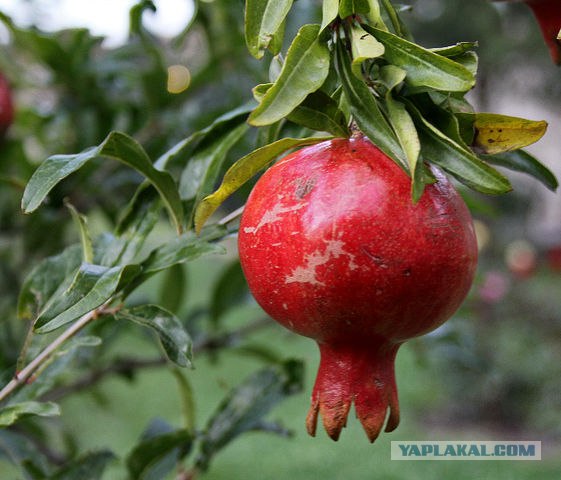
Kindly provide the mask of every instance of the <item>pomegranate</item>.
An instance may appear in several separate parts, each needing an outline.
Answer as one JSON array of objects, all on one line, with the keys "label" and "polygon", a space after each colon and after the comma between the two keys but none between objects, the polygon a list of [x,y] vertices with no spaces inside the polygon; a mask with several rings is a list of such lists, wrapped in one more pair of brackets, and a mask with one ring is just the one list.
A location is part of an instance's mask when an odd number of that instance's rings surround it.
[{"label": "pomegranate", "polygon": [[0,73],[0,138],[4,135],[6,131],[12,123],[14,114],[11,92],[7,81],[4,76]]},{"label": "pomegranate", "polygon": [[561,64],[561,41],[557,38],[561,28],[561,0],[494,0],[497,1],[522,1],[528,5],[533,12],[538,22],[544,38],[549,48],[553,61],[557,64]]},{"label": "pomegranate", "polygon": [[242,267],[254,297],[269,315],[288,329],[318,341],[321,359],[306,422],[308,432],[314,437],[319,412],[329,436],[336,441],[345,424],[352,403],[371,443],[379,436],[389,409],[386,431],[393,431],[399,423],[399,411],[394,372],[394,360],[399,346],[408,339],[427,333],[442,324],[455,312],[470,288],[476,267],[477,247],[471,217],[462,199],[440,171],[433,169],[438,182],[428,186],[417,204],[411,201],[410,179],[399,166],[360,133],[348,139],[335,139],[302,149],[280,160],[262,176],[250,194],[240,223],[239,250]]}]

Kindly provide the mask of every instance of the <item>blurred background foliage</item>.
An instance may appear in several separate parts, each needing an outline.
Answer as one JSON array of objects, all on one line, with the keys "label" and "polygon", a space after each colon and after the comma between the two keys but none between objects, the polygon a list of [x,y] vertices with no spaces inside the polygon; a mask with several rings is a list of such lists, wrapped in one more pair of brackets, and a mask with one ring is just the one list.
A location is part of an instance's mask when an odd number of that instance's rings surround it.
[{"label": "blurred background foliage", "polygon": [[[536,184],[515,178],[515,192],[496,199],[465,192],[477,222],[481,251],[479,274],[469,298],[456,317],[432,334],[408,344],[398,361],[398,381],[405,419],[397,432],[378,441],[374,447],[367,445],[358,424],[351,423],[339,444],[304,436],[303,421],[318,355],[312,342],[294,337],[267,322],[248,294],[236,260],[235,242],[228,240],[226,257],[201,260],[156,277],[134,297],[137,302],[160,302],[180,317],[195,340],[196,370],[180,377],[160,359],[147,334],[116,322],[101,322],[94,327],[104,344],[93,349],[82,349],[68,358],[64,373],[43,397],[60,401],[64,415],[57,419],[30,419],[0,434],[0,473],[2,478],[33,478],[28,467],[23,475],[12,467],[30,456],[63,466],[89,451],[110,448],[123,460],[142,436],[166,431],[196,411],[195,425],[200,429],[224,396],[252,371],[286,357],[302,357],[308,367],[302,392],[286,401],[274,412],[286,426],[273,423],[254,427],[285,435],[287,426],[296,433],[292,440],[248,434],[223,451],[204,478],[427,478],[428,473],[444,478],[558,478],[561,435],[561,304],[560,215],[544,225],[547,211],[536,200],[560,204],[559,194],[540,197]],[[142,14],[151,15],[151,2],[141,2],[131,10],[128,40],[122,45],[108,48],[101,39],[80,28],[47,33],[34,28],[9,27],[10,18],[3,16],[10,40],[0,48],[0,70],[9,80],[15,96],[17,119],[0,146],[0,373],[4,384],[11,376],[28,326],[15,320],[18,294],[25,276],[37,262],[79,239],[63,201],[67,199],[88,217],[94,235],[116,224],[123,206],[134,193],[141,177],[115,162],[94,162],[58,185],[49,197],[49,203],[28,217],[18,209],[24,185],[40,162],[53,153],[74,153],[101,142],[110,130],[121,130],[137,138],[153,159],[229,110],[249,101],[252,87],[268,80],[268,62],[257,62],[247,52],[243,37],[243,2],[235,0],[198,1],[195,18],[185,20],[185,31],[173,38],[156,37],[142,25]],[[431,47],[478,39],[480,60],[478,85],[471,95],[479,110],[524,115],[526,106],[550,120],[547,112],[561,104],[560,70],[552,65],[533,17],[523,4],[491,4],[484,0],[418,0],[404,17],[418,42]],[[542,463],[512,462],[499,468],[492,462],[438,462],[430,467],[394,465],[389,460],[389,440],[410,439],[542,439],[545,459]],[[321,1],[299,0],[289,17],[286,38],[292,38],[299,25],[321,19]],[[557,158],[538,144],[531,151],[558,171]],[[124,461],[111,463],[106,478],[123,478]],[[188,67],[188,80],[174,79],[168,68],[173,65]],[[229,164],[248,148],[241,143],[228,154]],[[241,204],[247,189],[227,204],[231,209]],[[557,142],[555,118],[548,134]],[[509,105],[512,111],[501,111],[495,105]],[[157,232],[167,234],[169,228],[162,224]]]}]

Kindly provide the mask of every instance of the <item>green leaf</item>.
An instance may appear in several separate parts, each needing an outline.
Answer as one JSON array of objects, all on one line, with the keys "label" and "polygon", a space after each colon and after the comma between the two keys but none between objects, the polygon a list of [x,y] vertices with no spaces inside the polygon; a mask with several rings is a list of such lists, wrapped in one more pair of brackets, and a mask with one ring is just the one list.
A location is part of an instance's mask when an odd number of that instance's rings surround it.
[{"label": "green leaf", "polygon": [[174,367],[171,371],[175,378],[178,386],[184,428],[193,435],[195,434],[196,424],[195,418],[196,412],[193,388],[189,379],[183,370]]},{"label": "green leaf", "polygon": [[287,116],[288,120],[297,124],[319,132],[327,132],[337,137],[348,138],[350,134],[344,113],[340,110],[337,102],[328,95],[320,90],[319,90],[308,95],[304,101]]},{"label": "green leaf", "polygon": [[36,333],[47,333],[74,320],[102,305],[141,271],[138,265],[132,265],[113,267],[105,267],[83,263],[70,284],[64,284],[55,292],[38,317],[34,325]]},{"label": "green leaf", "polygon": [[484,159],[488,162],[495,165],[507,168],[511,170],[528,174],[538,180],[550,190],[555,191],[558,186],[558,182],[554,174],[548,168],[527,152],[523,150],[518,150],[511,152],[503,153],[494,155],[484,156]]},{"label": "green leaf", "polygon": [[193,441],[193,437],[191,433],[185,430],[175,430],[146,439],[136,446],[128,455],[126,461],[127,468],[130,480],[142,480],[147,479],[155,465],[168,455],[176,450],[183,450],[182,456],[186,455],[191,448]]},{"label": "green leaf", "polygon": [[340,0],[339,5],[339,16],[343,19],[348,17],[354,14],[361,14],[368,13],[370,9],[370,2],[367,0]]},{"label": "green leaf", "polygon": [[175,315],[156,305],[143,305],[126,309],[122,309],[115,314],[115,318],[121,320],[128,320],[152,329],[158,335],[161,344],[168,358],[178,365],[184,367],[191,367],[192,351],[192,343],[189,335]]},{"label": "green leaf", "polygon": [[159,220],[160,202],[156,190],[147,184],[146,188],[139,188],[131,201],[124,211],[124,215],[116,229],[116,236],[107,235],[108,242],[102,243],[98,242],[95,249],[95,263],[105,266],[125,265],[136,262],[148,236],[153,230]]},{"label": "green leaf", "polygon": [[415,125],[404,104],[392,98],[391,92],[387,92],[386,103],[389,120],[397,136],[402,148],[406,155],[411,176],[414,180],[414,174],[416,170],[417,161],[419,157],[421,147],[417,132]]},{"label": "green leaf", "polygon": [[183,209],[176,185],[169,173],[158,170],[154,167],[145,151],[135,140],[123,133],[117,132],[111,132],[99,146],[90,148],[78,154],[72,155],[55,155],[48,158],[42,163],[30,179],[23,196],[22,207],[26,214],[36,210],[52,188],[63,179],[83,166],[87,161],[100,157],[108,157],[119,161],[133,168],[145,176],[156,189],[160,195],[179,233],[182,229]]},{"label": "green leaf", "polygon": [[406,81],[409,85],[428,87],[436,90],[465,92],[471,89],[475,84],[475,79],[472,73],[462,65],[448,58],[444,57],[389,32],[363,25],[364,28],[385,46],[385,53],[384,58],[390,63],[407,71]]},{"label": "green leaf", "polygon": [[474,114],[460,114],[459,116],[472,122],[475,135],[473,143],[473,149],[479,153],[490,154],[495,154],[519,149],[535,143],[545,134],[547,127],[547,122],[543,121],[533,121],[522,118],[490,113],[476,113]]},{"label": "green leaf", "polygon": [[188,280],[184,266],[180,264],[175,264],[164,272],[164,276],[160,290],[160,299],[159,304],[167,310],[172,312],[177,313],[183,304],[187,296]]},{"label": "green leaf", "polygon": [[326,79],[329,72],[329,63],[330,53],[326,44],[318,38],[319,25],[304,25],[299,31],[289,49],[279,77],[274,84],[268,91],[259,105],[250,115],[248,120],[251,125],[260,126],[271,124],[283,118],[302,102],[308,94],[319,89]]},{"label": "green leaf", "polygon": [[380,6],[378,0],[367,0],[368,5],[369,7],[368,12],[364,14],[368,20],[373,26],[377,26],[387,31],[387,27],[385,26],[381,16]]},{"label": "green leaf", "polygon": [[376,100],[364,82],[355,77],[351,69],[350,59],[342,45],[338,44],[337,49],[337,67],[340,74],[345,95],[350,105],[351,114],[362,132],[379,148],[393,159],[406,171],[408,170],[407,162],[394,132],[381,111]]},{"label": "green leaf", "polygon": [[322,7],[322,23],[320,28],[320,32],[323,32],[326,27],[328,26],[337,18],[338,14],[339,4],[339,0],[323,0]]},{"label": "green leaf", "polygon": [[182,170],[199,145],[203,144],[204,149],[205,140],[213,139],[238,125],[239,123],[244,122],[249,113],[255,108],[255,102],[248,102],[248,103],[226,113],[217,118],[213,123],[201,130],[194,133],[187,138],[179,142],[173,147],[158,158],[154,165],[158,170],[166,170],[178,165]]},{"label": "green leaf", "polygon": [[196,207],[194,219],[196,232],[200,232],[202,228],[208,219],[228,197],[281,154],[291,149],[307,145],[311,145],[331,139],[333,137],[310,137],[301,139],[289,138],[284,138],[256,150],[240,159],[230,167],[224,176],[222,183],[216,191],[202,200]]},{"label": "green leaf", "polygon": [[48,417],[60,415],[60,409],[57,404],[50,402],[28,401],[9,405],[0,409],[0,427],[6,427],[16,423],[21,417],[36,416]]},{"label": "green leaf", "polygon": [[352,69],[355,75],[360,79],[362,79],[362,72],[361,68],[362,64],[365,60],[381,57],[384,53],[385,50],[384,45],[377,41],[373,36],[369,34],[359,26],[355,24],[353,24],[351,32],[352,62]]},{"label": "green leaf", "polygon": [[239,261],[235,260],[224,270],[216,282],[211,295],[211,304],[210,312],[211,320],[215,327],[218,325],[220,319],[232,308],[244,302],[249,296],[249,290]]},{"label": "green leaf", "polygon": [[70,464],[65,466],[52,476],[49,477],[50,480],[98,480],[103,477],[103,473],[108,464],[116,458],[112,452],[103,449],[102,451],[92,452],[72,461]]},{"label": "green leaf", "polygon": [[473,51],[474,49],[478,47],[478,42],[460,42],[450,46],[444,47],[434,48],[428,49],[432,52],[445,57],[451,57],[451,58],[463,55],[465,53]]},{"label": "green leaf", "polygon": [[68,277],[75,274],[81,263],[82,259],[82,253],[79,245],[73,245],[64,250],[61,254],[44,259],[28,274],[21,288],[18,303],[18,319],[30,320],[36,317],[45,304]]},{"label": "green leaf", "polygon": [[293,0],[246,0],[245,15],[245,37],[247,46],[249,51],[255,58],[259,59],[263,57],[265,51],[271,43],[275,35],[277,35],[292,5]]},{"label": "green leaf", "polygon": [[[323,91],[319,90],[308,95],[304,101],[298,106],[286,117],[289,121],[316,131],[330,133],[337,137],[348,138],[350,134],[344,113],[340,110],[337,102]],[[271,87],[272,83],[258,85],[252,89],[255,98],[259,101]]]},{"label": "green leaf", "polygon": [[76,208],[70,203],[66,200],[65,205],[69,210],[75,223],[79,230],[83,256],[83,261],[87,263],[93,262],[93,250],[91,238],[85,215],[80,214]]},{"label": "green leaf", "polygon": [[[385,11],[391,22],[393,28],[396,33],[399,37],[405,37],[410,36],[397,11],[392,4],[390,0],[380,0],[381,3]],[[387,30],[387,26],[386,28],[382,29]]]},{"label": "green leaf", "polygon": [[263,417],[270,411],[273,406],[288,396],[300,392],[303,384],[303,364],[298,361],[290,360],[280,365],[268,367],[256,372],[235,388],[224,400],[210,419],[201,440],[201,455],[198,461],[199,467],[204,470],[214,455],[241,434],[259,428],[263,421]]},{"label": "green leaf", "polygon": [[228,153],[233,147],[246,133],[249,128],[247,124],[243,123],[217,137],[211,142],[207,142],[204,149],[199,149],[192,157],[181,175],[180,186],[180,195],[183,200],[201,199],[212,191],[222,171],[222,167]]},{"label": "green leaf", "polygon": [[419,112],[409,103],[410,110],[414,115],[421,138],[421,151],[424,159],[441,167],[467,186],[483,193],[495,194],[506,193],[512,189],[510,183],[507,178],[445,135],[423,118]]},{"label": "green leaf", "polygon": [[224,247],[212,242],[220,239],[226,236],[228,232],[226,228],[221,226],[214,225],[207,228],[198,236],[192,232],[188,232],[151,251],[148,257],[140,265],[142,273],[135,278],[131,285],[127,287],[126,294],[128,294],[145,281],[152,276],[157,273],[178,264],[182,264],[186,262],[192,261],[204,255],[225,253]]}]

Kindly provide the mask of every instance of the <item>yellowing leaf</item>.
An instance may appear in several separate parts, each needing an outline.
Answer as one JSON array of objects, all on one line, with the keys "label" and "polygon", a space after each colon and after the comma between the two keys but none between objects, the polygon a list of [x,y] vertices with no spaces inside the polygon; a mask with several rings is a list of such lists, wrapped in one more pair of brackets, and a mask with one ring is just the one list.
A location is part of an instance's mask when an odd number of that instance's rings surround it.
[{"label": "yellowing leaf", "polygon": [[243,157],[231,166],[225,174],[223,181],[217,190],[203,199],[196,207],[194,219],[196,233],[199,233],[207,220],[227,198],[258,172],[265,167],[281,154],[293,148],[308,145],[312,145],[332,138],[334,137],[309,137],[300,139],[290,138],[284,138],[260,148]]},{"label": "yellowing leaf", "polygon": [[352,71],[358,78],[362,78],[361,71],[361,64],[366,60],[372,58],[377,58],[383,55],[385,50],[384,45],[377,40],[365,31],[359,26],[355,25],[352,29],[352,54],[353,58],[352,63]]},{"label": "yellowing leaf", "polygon": [[520,149],[538,141],[544,134],[547,128],[547,122],[543,121],[533,121],[521,118],[489,113],[478,113],[474,115],[474,121],[473,126],[475,131],[475,135],[473,147],[478,153],[495,154]]}]

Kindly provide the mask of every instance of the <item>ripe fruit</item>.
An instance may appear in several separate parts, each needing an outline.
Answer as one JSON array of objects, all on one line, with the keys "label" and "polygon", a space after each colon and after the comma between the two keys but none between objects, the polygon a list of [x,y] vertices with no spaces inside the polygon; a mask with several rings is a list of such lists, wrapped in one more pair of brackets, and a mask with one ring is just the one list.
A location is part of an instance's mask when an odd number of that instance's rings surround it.
[{"label": "ripe fruit", "polygon": [[561,41],[557,38],[561,28],[561,2],[558,0],[526,0],[526,4],[531,8],[540,26],[544,38],[550,50],[550,53],[555,63],[557,64],[561,63]]},{"label": "ripe fruit", "polygon": [[494,0],[497,1],[524,1],[532,10],[540,26],[544,38],[549,48],[552,58],[556,64],[561,64],[561,41],[557,38],[561,28],[561,1],[557,0]]},{"label": "ripe fruit", "polygon": [[271,317],[294,332],[315,339],[319,345],[321,360],[307,420],[308,433],[315,435],[318,412],[329,435],[336,440],[345,424],[352,402],[370,441],[376,440],[390,409],[386,432],[395,429],[400,419],[394,373],[394,359],[400,345],[406,340],[429,332],[447,320],[459,306],[470,288],[476,266],[477,248],[471,217],[464,203],[447,179],[435,169],[437,183],[427,186],[418,204],[411,203],[410,178],[389,158],[361,134],[348,139],[336,139],[302,149],[286,157],[268,170],[257,183],[248,200],[240,225],[239,250],[242,266],[250,288],[257,301]]},{"label": "ripe fruit", "polygon": [[12,123],[14,114],[13,107],[11,92],[7,81],[4,76],[0,73],[0,139]]}]

